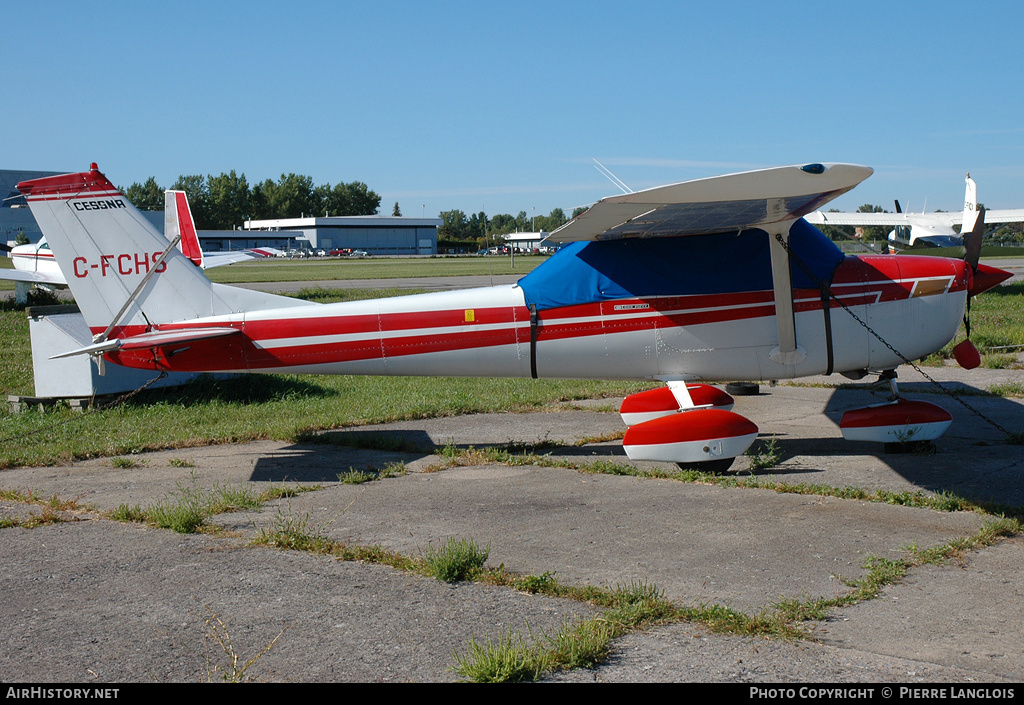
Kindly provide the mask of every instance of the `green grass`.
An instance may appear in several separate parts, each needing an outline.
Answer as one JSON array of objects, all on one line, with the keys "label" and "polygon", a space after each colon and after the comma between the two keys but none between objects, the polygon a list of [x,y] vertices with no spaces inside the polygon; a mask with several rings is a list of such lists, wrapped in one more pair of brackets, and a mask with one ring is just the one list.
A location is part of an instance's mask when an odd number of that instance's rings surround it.
[{"label": "green grass", "polygon": [[28,319],[23,309],[16,306],[11,302],[0,301],[0,342],[3,352],[0,356],[0,390],[8,394],[34,395],[34,387]]},{"label": "green grass", "polygon": [[216,486],[206,491],[194,483],[188,486],[179,484],[176,491],[160,502],[145,508],[138,505],[122,504],[108,514],[110,518],[117,521],[143,523],[185,534],[195,533],[208,527],[208,518],[223,513],[255,509],[269,501],[293,496],[297,493],[316,490],[319,486],[283,487],[272,487],[261,491],[246,485],[231,487]]},{"label": "green grass", "polygon": [[[1012,366],[1012,362],[1003,350],[991,350],[1003,346],[1024,346],[1024,282],[1016,282],[996,287],[972,299],[970,318],[972,329],[971,339],[980,352],[987,358],[991,357],[992,362],[986,362],[986,366],[1001,365]],[[948,360],[953,357],[952,348],[966,337],[966,332],[962,323],[960,329],[954,339],[936,355]]]},{"label": "green grass", "polygon": [[292,297],[323,304],[350,301],[362,300],[374,298],[392,297],[422,293],[426,293],[428,289],[400,289],[395,287],[373,288],[358,288],[348,289],[330,288],[322,286],[304,287],[294,294],[284,294]]}]

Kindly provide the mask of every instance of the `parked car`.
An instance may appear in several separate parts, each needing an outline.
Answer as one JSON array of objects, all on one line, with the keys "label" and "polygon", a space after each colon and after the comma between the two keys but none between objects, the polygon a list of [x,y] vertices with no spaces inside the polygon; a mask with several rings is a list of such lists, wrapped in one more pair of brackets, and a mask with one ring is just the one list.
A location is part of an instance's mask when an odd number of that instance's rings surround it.
[{"label": "parked car", "polygon": [[363,258],[371,256],[368,252],[360,250],[353,250],[349,255],[350,257],[359,258]]}]

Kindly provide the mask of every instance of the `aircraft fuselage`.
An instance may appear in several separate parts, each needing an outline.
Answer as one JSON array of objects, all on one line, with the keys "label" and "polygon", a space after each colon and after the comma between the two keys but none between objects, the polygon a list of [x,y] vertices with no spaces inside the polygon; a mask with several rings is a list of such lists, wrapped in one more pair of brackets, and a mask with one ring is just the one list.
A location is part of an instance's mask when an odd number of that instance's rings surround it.
[{"label": "aircraft fuselage", "polygon": [[[831,372],[895,367],[903,361],[838,304],[837,299],[909,360],[937,351],[954,336],[963,314],[970,274],[963,262],[944,258],[879,256],[845,257],[833,275],[827,318],[819,289],[795,289],[797,342],[806,341],[806,359],[795,365],[777,364],[769,355],[778,342],[772,290],[672,296],[639,296],[544,309],[533,318],[520,285],[443,292],[193,319],[182,327],[235,327],[242,334],[182,345],[180,349],[111,352],[113,362],[129,366],[180,371],[222,371],[290,373],[698,380],[781,379]],[[134,335],[145,331],[128,326],[117,334]],[[165,324],[158,330],[174,330],[176,324]]]}]

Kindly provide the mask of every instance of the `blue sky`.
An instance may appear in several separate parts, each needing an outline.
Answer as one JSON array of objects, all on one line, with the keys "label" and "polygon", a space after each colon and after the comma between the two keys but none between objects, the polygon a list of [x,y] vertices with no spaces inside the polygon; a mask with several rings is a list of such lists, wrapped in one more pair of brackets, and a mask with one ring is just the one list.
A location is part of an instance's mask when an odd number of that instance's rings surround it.
[{"label": "blue sky", "polygon": [[1024,121],[1022,113],[1024,3],[1016,2],[602,2],[283,2],[47,2],[6,4],[1,12],[8,61],[0,117],[0,169],[80,170],[95,160],[112,181],[123,186],[154,176],[167,187],[180,175],[242,171],[251,183],[293,172],[311,176],[317,184],[361,180],[382,196],[382,213],[398,201],[404,215],[436,216],[439,211],[546,214],[556,206],[567,210],[619,192],[593,166],[596,158],[635,190],[704,176],[786,164],[843,161],[873,166],[876,175],[832,205],[848,211],[869,202],[891,209],[893,197],[911,210],[961,209],[964,173],[970,171],[988,208],[1024,207]]}]

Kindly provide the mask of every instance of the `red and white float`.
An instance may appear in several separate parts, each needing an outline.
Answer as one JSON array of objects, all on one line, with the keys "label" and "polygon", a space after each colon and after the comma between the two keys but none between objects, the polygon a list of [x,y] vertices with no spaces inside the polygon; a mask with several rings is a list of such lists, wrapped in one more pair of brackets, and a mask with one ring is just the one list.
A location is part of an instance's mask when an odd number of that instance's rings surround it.
[{"label": "red and white float", "polygon": [[733,397],[712,385],[694,384],[685,386],[693,406],[683,408],[670,387],[666,386],[631,395],[625,398],[620,407],[620,414],[627,427],[680,412],[711,408],[731,410],[734,403]]},{"label": "red and white float", "polygon": [[654,419],[631,426],[626,432],[623,442],[624,448],[629,458],[635,460],[653,460],[688,464],[729,460],[745,452],[757,436],[758,428],[753,422],[731,411],[713,408],[704,408]]},{"label": "red and white float", "polygon": [[941,407],[928,402],[907,400],[902,398],[891,402],[850,410],[843,414],[840,425],[843,436],[846,440],[898,443],[934,440],[942,435],[952,422],[952,415]]}]

